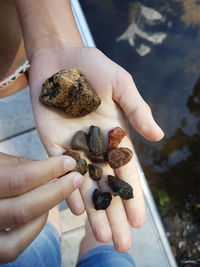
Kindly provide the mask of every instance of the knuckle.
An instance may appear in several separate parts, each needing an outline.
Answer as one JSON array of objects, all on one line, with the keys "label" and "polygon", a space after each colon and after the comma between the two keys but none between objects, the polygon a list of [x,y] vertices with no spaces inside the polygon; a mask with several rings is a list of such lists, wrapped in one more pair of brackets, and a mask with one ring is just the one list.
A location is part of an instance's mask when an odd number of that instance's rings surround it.
[{"label": "knuckle", "polygon": [[64,173],[64,167],[62,162],[60,161],[53,161],[52,163],[47,166],[49,167],[47,167],[49,171],[48,174],[49,172],[49,177],[51,177],[53,179],[57,178],[61,173]]},{"label": "knuckle", "polygon": [[27,177],[23,174],[23,170],[20,169],[22,168],[17,168],[17,170],[16,170],[14,175],[10,177],[9,182],[9,191],[11,195],[14,195],[21,194],[22,191],[23,193],[23,188],[26,186],[27,182]]},{"label": "knuckle", "polygon": [[58,188],[58,192],[61,200],[64,200],[66,198],[66,194],[65,185],[64,187],[62,183],[57,183]]},{"label": "knuckle", "polygon": [[27,163],[25,162],[31,161],[33,160],[29,159],[28,159],[24,157],[17,157],[16,160],[17,158],[17,163],[20,164]]},{"label": "knuckle", "polygon": [[16,206],[18,207],[15,206],[12,208],[11,213],[11,221],[13,225],[19,226],[24,224],[28,221],[29,215],[26,208],[20,205]]}]

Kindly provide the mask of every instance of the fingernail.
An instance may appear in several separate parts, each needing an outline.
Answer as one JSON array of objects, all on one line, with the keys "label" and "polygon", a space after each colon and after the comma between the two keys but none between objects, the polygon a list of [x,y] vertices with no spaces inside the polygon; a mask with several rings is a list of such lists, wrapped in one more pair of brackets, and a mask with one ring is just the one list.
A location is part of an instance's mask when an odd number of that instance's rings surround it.
[{"label": "fingernail", "polygon": [[74,169],[76,165],[76,161],[71,157],[67,156],[65,156],[64,163],[64,167],[66,171],[68,171]]},{"label": "fingernail", "polygon": [[79,186],[83,183],[84,179],[82,175],[78,174],[76,174],[75,176],[74,174],[73,180],[73,184],[75,188],[81,187]]}]

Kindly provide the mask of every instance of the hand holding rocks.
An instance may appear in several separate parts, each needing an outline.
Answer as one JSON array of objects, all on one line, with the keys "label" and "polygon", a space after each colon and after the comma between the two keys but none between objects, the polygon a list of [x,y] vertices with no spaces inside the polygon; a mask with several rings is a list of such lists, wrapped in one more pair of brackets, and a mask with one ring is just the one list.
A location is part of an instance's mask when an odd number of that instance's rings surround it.
[{"label": "hand holding rocks", "polygon": [[[102,131],[105,143],[108,139],[108,132],[116,127],[119,127],[128,133],[128,128],[126,122],[126,118],[139,133],[149,140],[153,141],[160,140],[163,136],[163,132],[154,121],[149,107],[142,98],[137,90],[132,78],[127,72],[118,65],[110,60],[97,49],[85,47],[63,47],[48,54],[41,54],[31,60],[30,79],[31,95],[33,110],[39,135],[49,155],[60,155],[70,148],[79,147],[80,144],[74,143],[74,147],[71,147],[71,141],[74,134],[81,130],[88,134],[88,130],[91,125],[98,126]],[[129,226],[138,227],[144,223],[145,217],[145,209],[139,177],[133,156],[128,163],[118,168],[111,168],[109,164],[104,160],[108,160],[107,151],[88,151],[84,144],[83,146],[85,150],[80,156],[86,160],[90,157],[92,164],[103,169],[102,178],[97,182],[90,178],[89,173],[84,174],[85,180],[80,189],[73,192],[67,199],[68,204],[72,212],[77,215],[82,213],[86,209],[93,232],[97,240],[103,242],[112,238],[116,249],[123,252],[128,250],[131,245],[131,238]],[[100,99],[101,102],[96,109],[84,116],[74,118],[63,111],[56,108],[51,108],[41,103],[39,99],[42,84],[55,73],[66,69],[77,69],[85,76],[88,82]],[[128,200],[123,200],[119,195],[121,190],[111,189],[108,184],[102,182],[108,179],[108,174],[128,183],[133,189],[135,197]],[[96,210],[92,200],[93,193],[96,188],[102,192],[110,192],[112,196],[112,201],[106,210]],[[125,147],[134,152],[129,134],[122,139],[120,146],[114,139],[112,146],[109,150]],[[61,89],[55,89],[55,95],[57,92]],[[79,109],[80,104],[73,112]],[[81,134],[84,140],[84,133]]]},{"label": "hand holding rocks", "polygon": [[[118,148],[117,146],[119,145],[123,138],[128,134],[119,127],[117,127],[108,132],[108,138],[109,136],[108,152],[105,145],[103,133],[100,128],[96,126],[90,126],[88,135],[84,132],[79,130],[72,138],[71,146],[75,149],[85,151],[91,161],[100,162],[104,162],[108,161],[111,167],[115,169],[127,164],[131,159],[133,154],[131,150],[127,148],[122,147]],[[87,171],[89,165],[89,175],[92,180],[98,181],[102,178],[103,174],[103,170],[99,167],[92,164],[87,165],[86,159],[80,157],[79,153],[76,152],[70,149],[68,149],[62,154],[70,156],[76,160],[77,164],[75,168],[71,171],[77,171],[84,175]],[[108,175],[108,181],[104,179],[104,183],[108,183],[108,184],[114,193],[115,196],[118,195],[123,199],[126,200],[133,198],[133,188],[127,183],[111,175]],[[94,206],[96,210],[104,210],[108,208],[111,202],[112,197],[110,192],[102,192],[96,189],[95,188],[92,198]],[[95,160],[100,156],[104,159],[101,161]],[[96,157],[91,157],[91,153]],[[74,146],[74,144],[78,144],[78,146]]]}]

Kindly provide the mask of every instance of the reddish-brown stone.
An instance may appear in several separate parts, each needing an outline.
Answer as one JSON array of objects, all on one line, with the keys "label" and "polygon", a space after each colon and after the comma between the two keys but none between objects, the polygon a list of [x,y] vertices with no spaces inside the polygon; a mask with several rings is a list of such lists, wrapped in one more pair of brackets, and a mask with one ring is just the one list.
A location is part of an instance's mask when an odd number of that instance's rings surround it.
[{"label": "reddish-brown stone", "polygon": [[116,148],[117,148],[120,143],[122,140],[127,134],[124,130],[119,127],[115,127],[114,129],[110,130],[108,134],[109,140],[109,149]]},{"label": "reddish-brown stone", "polygon": [[111,167],[115,169],[116,168],[118,168],[128,163],[131,159],[133,155],[132,151],[130,149],[122,147],[118,148],[115,148],[109,151],[108,154],[108,161]]}]

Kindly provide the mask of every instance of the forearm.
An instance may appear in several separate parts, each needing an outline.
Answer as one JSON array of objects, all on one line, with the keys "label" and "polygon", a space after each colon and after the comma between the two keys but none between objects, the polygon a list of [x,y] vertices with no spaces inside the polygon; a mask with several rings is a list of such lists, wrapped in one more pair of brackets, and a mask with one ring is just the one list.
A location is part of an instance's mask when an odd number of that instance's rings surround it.
[{"label": "forearm", "polygon": [[71,7],[70,0],[28,0],[15,0],[15,2],[20,21],[24,39],[26,52],[28,60],[31,61],[31,58],[35,55],[43,53],[48,53],[53,50],[61,48],[64,46],[74,47],[79,46],[84,46],[82,41],[76,25]]}]

